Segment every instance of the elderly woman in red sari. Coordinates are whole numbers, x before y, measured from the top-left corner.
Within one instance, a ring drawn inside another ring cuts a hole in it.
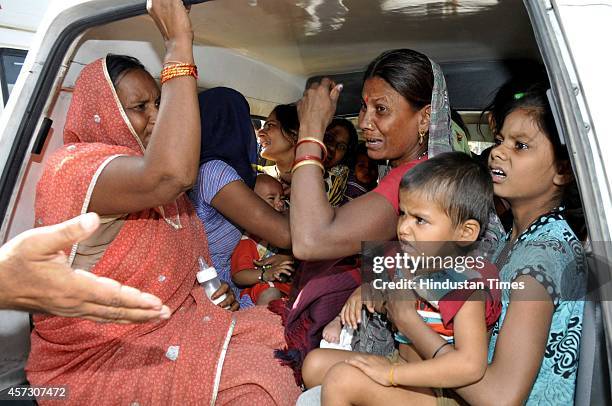
[[[69,404],[227,404],[243,398],[260,405],[286,405],[294,402],[299,392],[288,369],[279,365],[273,357],[273,349],[284,345],[280,320],[262,308],[233,313],[221,307],[235,305],[235,298],[225,285],[217,294],[228,293],[227,299],[218,306],[213,305],[195,281],[199,255],[210,263],[206,233],[184,193],[196,180],[200,147],[200,124],[192,46],[193,34],[187,12],[179,0],[152,0],[149,11],[164,37],[167,49],[162,74],[163,95],[152,78],[135,59],[112,56],[95,61],[84,68],[76,84],[64,131],[65,145],[51,157],[37,187],[36,208],[36,225],[55,224],[83,212],[94,211],[100,213],[103,225],[92,237],[66,251],[70,264],[155,294],[168,305],[172,313],[168,320],[138,325],[115,325],[51,316],[36,316],[26,376],[33,385],[68,385],[70,391]]]

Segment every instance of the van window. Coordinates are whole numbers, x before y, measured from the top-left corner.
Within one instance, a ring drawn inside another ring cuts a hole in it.
[[[3,105],[6,105],[8,98],[20,72],[28,51],[6,48],[0,48],[0,84],[2,95]]]

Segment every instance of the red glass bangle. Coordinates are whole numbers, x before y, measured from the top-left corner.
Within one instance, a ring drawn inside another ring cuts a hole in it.
[[[306,137],[299,140],[296,145],[296,150],[301,144],[306,143],[312,143],[317,145],[321,148],[323,157],[322,158],[323,161],[325,161],[328,155],[328,152],[326,147],[324,143],[321,141],[313,137]]]

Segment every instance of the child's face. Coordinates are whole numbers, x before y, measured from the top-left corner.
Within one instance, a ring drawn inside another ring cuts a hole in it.
[[[358,181],[364,184],[369,184],[375,182],[378,176],[378,170],[374,160],[369,159],[368,154],[360,154],[356,156],[355,171],[355,176]]]
[[[454,226],[451,219],[438,204],[427,199],[421,193],[400,189],[399,200],[400,217],[397,226],[397,236],[403,251],[415,255],[423,254],[432,256],[438,254],[446,242],[463,241],[461,226]]]
[[[264,200],[272,207],[279,212],[283,212],[285,209],[285,204],[282,199],[283,193],[282,186],[279,182],[274,179],[262,180],[258,178],[254,189],[255,193]]]
[[[492,150],[489,156],[489,166],[493,180],[495,195],[505,199],[512,205],[527,202],[538,202],[543,205],[551,201],[557,191],[558,172],[554,157],[553,145],[547,137],[539,128],[531,113],[520,108],[508,115],[500,132],[495,138],[496,145]]]
[[[327,129],[324,136],[324,140],[328,153],[327,159],[324,162],[325,168],[330,169],[341,162],[346,154],[350,140],[350,136],[348,130],[340,125]]]

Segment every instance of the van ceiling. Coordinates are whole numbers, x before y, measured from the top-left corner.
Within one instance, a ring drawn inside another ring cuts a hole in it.
[[[438,62],[517,59],[540,59],[528,17],[521,0],[315,0],[216,0],[193,6],[191,13],[196,43],[231,49],[242,55],[274,67],[293,75],[308,77],[319,74],[340,73],[362,70],[369,61],[386,49],[405,47],[421,51]],[[159,37],[148,16],[122,21],[111,31],[116,38],[145,39],[149,41]],[[143,24],[151,25],[144,30]]]
[[[193,6],[191,12],[196,44],[196,57],[201,65],[200,86],[204,88],[221,85],[233,87],[243,92],[260,115],[266,115],[274,104],[291,102],[299,98],[308,79],[315,75],[353,73],[352,81],[358,83],[367,63],[384,50],[403,47],[421,51],[442,65],[447,76],[452,101],[459,102],[461,98],[454,89],[462,90],[464,95],[476,102],[455,104],[458,109],[476,109],[485,105],[489,95],[508,74],[507,64],[517,66],[517,60],[541,60],[525,8],[521,0],[242,0],[215,0]],[[161,38],[149,16],[140,16],[93,29],[87,34],[86,39],[143,41],[151,43],[159,55],[164,54]],[[345,105],[342,99],[339,113],[349,115],[357,112],[359,85],[345,97],[353,101]],[[465,79],[464,71],[472,78],[454,83],[449,70],[456,73],[455,77]],[[474,86],[482,90],[474,97]]]
[[[360,70],[383,50],[404,47],[419,50],[438,62],[535,58],[539,56],[528,17],[521,0],[454,0],[450,1],[427,0],[222,0],[194,6],[192,10],[196,42],[235,49],[245,55],[274,66],[289,73],[308,77],[316,74],[337,73]]]

